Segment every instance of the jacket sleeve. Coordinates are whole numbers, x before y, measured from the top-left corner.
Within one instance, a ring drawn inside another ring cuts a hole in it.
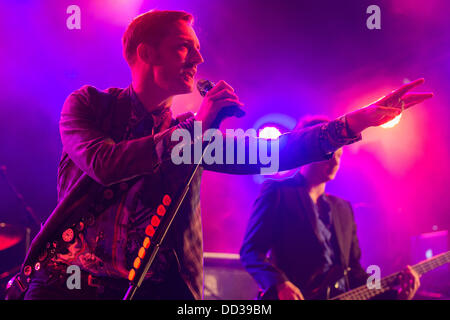
[[[281,171],[288,170],[316,161],[320,161],[328,159],[332,156],[334,151],[345,145],[361,140],[361,135],[352,136],[347,134],[345,118],[344,116],[328,123],[322,124],[296,131],[293,131],[282,135],[277,139],[270,140],[256,137],[256,133],[250,134],[237,134],[237,129],[233,135],[225,134],[223,149],[223,157],[219,156],[218,159],[223,159],[223,163],[204,163],[203,166],[208,170],[226,173],[241,174],[269,174]]]
[[[250,274],[264,291],[274,287],[274,286],[287,280],[286,275],[268,260],[267,254],[274,244],[276,237],[276,233],[279,229],[276,225],[276,212],[279,201],[276,188],[270,182],[264,184],[261,192],[254,205],[254,208],[248,223],[243,243],[240,252],[240,258],[244,267]]]
[[[94,93],[85,86],[70,95],[66,100],[63,106],[60,122],[60,133],[64,150],[79,168],[102,185],[109,185],[133,178],[137,176],[152,173],[160,164],[163,151],[158,151],[164,142],[170,140],[170,134],[176,127],[167,130],[158,134],[131,140],[116,142],[101,130],[100,121],[92,102]],[[180,127],[185,126],[190,127],[185,123],[180,123]]]

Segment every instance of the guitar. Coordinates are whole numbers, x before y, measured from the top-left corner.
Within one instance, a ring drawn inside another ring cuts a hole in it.
[[[302,289],[302,293],[306,299],[317,299],[340,300],[367,300],[393,289],[398,283],[400,271],[380,279],[380,289],[369,289],[366,284],[346,292],[335,295],[332,297],[335,290],[337,281],[344,276],[344,272],[341,267],[333,267],[320,278],[320,281],[316,280],[305,288]],[[420,275],[435,269],[445,264],[450,262],[450,250],[445,253],[442,253],[410,267]],[[278,300],[278,296],[275,288],[270,288],[267,292],[261,293],[257,299],[262,300]]]
[[[398,284],[398,277],[401,272],[397,272],[386,277],[380,280],[380,289],[369,289],[366,284],[334,297],[330,300],[367,300],[385,292],[391,289]],[[414,271],[421,275],[437,268],[445,264],[450,262],[450,251],[435,256],[426,260],[422,261],[415,265],[411,267]]]

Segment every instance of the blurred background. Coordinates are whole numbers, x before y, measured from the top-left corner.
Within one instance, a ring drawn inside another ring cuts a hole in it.
[[[56,206],[56,174],[62,148],[58,128],[61,108],[66,96],[86,83],[100,88],[125,87],[130,83],[129,69],[122,55],[121,37],[127,25],[134,16],[152,9],[177,9],[192,13],[195,18],[194,27],[200,40],[205,63],[199,66],[197,77],[217,81],[223,79],[232,85],[245,105],[247,117],[226,120],[223,128],[275,128],[282,133],[292,129],[298,119],[306,115],[321,114],[333,118],[370,103],[405,83],[422,77],[427,80],[417,91],[433,91],[436,97],[405,112],[400,122],[392,128],[369,129],[363,135],[363,141],[344,148],[341,169],[335,181],[330,182],[326,191],[353,203],[362,253],[362,266],[379,265],[383,276],[448,249],[448,238],[450,203],[448,199],[450,146],[450,84],[450,23],[448,19],[450,4],[447,0],[407,0],[385,1],[346,0],[286,1],[239,0],[217,1],[183,0],[154,1],[146,0],[65,0],[53,1],[18,0],[0,2],[1,66],[0,89],[0,222],[10,225],[0,250],[0,274],[5,275],[21,263],[26,245],[26,226],[31,238],[38,230],[30,216],[30,210],[42,223]],[[236,176],[206,172],[202,181],[202,199],[204,251],[214,253],[224,253],[236,259],[253,203],[266,176]],[[443,267],[423,278],[423,297],[440,299],[450,296],[449,268]],[[176,97],[174,114],[197,110],[202,97],[195,93]],[[381,30],[370,30],[366,27],[367,7],[375,3],[381,8]],[[68,5],[79,5],[81,12],[81,29],[69,30],[66,25]]]

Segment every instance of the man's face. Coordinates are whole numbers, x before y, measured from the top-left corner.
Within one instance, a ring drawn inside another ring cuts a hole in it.
[[[319,183],[327,182],[335,178],[339,168],[343,150],[342,148],[336,150],[332,157],[328,160],[313,163],[303,166],[303,173],[314,180],[314,182]]]
[[[188,93],[192,92],[194,85],[194,77],[197,71],[197,65],[204,61],[199,51],[200,49],[199,41],[192,27],[186,21],[178,21],[172,28],[168,36],[165,37],[156,49],[156,58],[153,65],[153,71],[154,79],[157,85],[168,92],[172,95]]]

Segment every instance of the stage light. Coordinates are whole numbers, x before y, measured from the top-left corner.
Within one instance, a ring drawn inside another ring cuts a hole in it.
[[[260,118],[254,123],[253,128],[257,129],[258,131],[263,128],[270,126],[274,126],[279,129],[282,133],[290,131],[294,128],[296,124],[296,120],[292,117],[285,114],[271,113],[264,116]]]
[[[295,119],[291,117],[284,114],[279,114],[275,113],[273,114],[269,114],[262,117],[255,123],[253,127],[258,130],[258,135],[260,138],[271,139],[276,139],[283,133],[290,131],[294,128],[296,123]]]
[[[277,128],[273,126],[267,126],[260,130],[259,131],[259,136],[260,138],[269,139],[277,139],[281,134],[280,130]]]
[[[397,125],[400,121],[401,117],[401,114],[399,115],[390,121],[380,126],[383,128],[392,128]]]
[[[257,130],[259,138],[268,139],[277,139],[281,135],[285,133],[290,132],[295,127],[296,123],[296,119],[288,115],[279,113],[270,113],[272,114],[267,114],[260,118],[254,123],[253,127]],[[266,179],[280,178],[285,175],[290,173],[288,171],[264,175],[254,175],[253,179],[255,183],[259,184],[263,183]]]

